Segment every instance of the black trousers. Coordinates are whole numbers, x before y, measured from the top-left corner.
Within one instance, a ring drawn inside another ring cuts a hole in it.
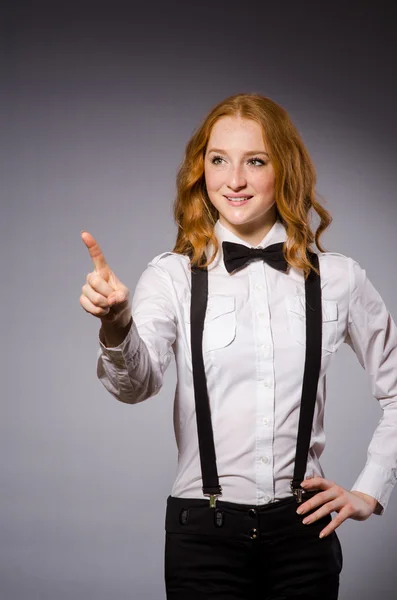
[[[183,499],[169,496],[167,500],[165,554],[165,581],[168,600],[280,600],[289,599],[322,600],[334,600],[338,599],[339,577],[343,562],[341,546],[336,531],[324,538],[319,538],[319,533],[331,520],[330,514],[310,525],[301,524],[304,517],[296,514],[297,504],[293,497],[261,506],[245,505],[218,500],[216,509],[210,508],[207,499]],[[313,491],[303,495],[305,500],[313,495]]]

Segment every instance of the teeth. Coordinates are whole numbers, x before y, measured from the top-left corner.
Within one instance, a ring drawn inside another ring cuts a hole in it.
[[[230,198],[232,197],[227,197],[228,200],[233,201],[237,201],[237,202],[246,200],[249,198],[247,197],[236,197]]]

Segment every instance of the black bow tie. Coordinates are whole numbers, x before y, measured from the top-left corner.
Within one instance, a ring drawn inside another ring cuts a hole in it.
[[[283,250],[283,242],[273,244],[265,248],[250,248],[244,245],[225,241],[222,244],[225,267],[229,273],[243,266],[249,261],[254,258],[260,258],[274,268],[281,271],[286,272],[288,268],[288,264],[284,257]]]

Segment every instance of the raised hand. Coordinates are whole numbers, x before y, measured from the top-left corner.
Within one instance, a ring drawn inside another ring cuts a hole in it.
[[[82,287],[82,292],[80,298],[80,303],[85,311],[101,319],[104,326],[112,323],[119,328],[125,327],[131,319],[130,294],[128,289],[118,278],[107,263],[100,247],[94,238],[90,233],[83,231],[81,237],[89,252],[95,269],[87,275],[86,282]]]

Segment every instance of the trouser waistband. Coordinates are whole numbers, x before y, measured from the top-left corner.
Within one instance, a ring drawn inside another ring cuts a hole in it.
[[[260,532],[272,533],[276,531],[279,535],[284,527],[289,527],[303,518],[296,513],[298,504],[293,496],[277,501],[262,505],[249,505],[217,500],[216,508],[210,508],[208,500],[200,499],[180,498],[169,496],[167,502],[165,529],[169,532],[180,533],[188,533],[205,535],[236,536],[242,535],[247,538],[256,539]],[[303,493],[303,502],[316,495],[318,491]]]

